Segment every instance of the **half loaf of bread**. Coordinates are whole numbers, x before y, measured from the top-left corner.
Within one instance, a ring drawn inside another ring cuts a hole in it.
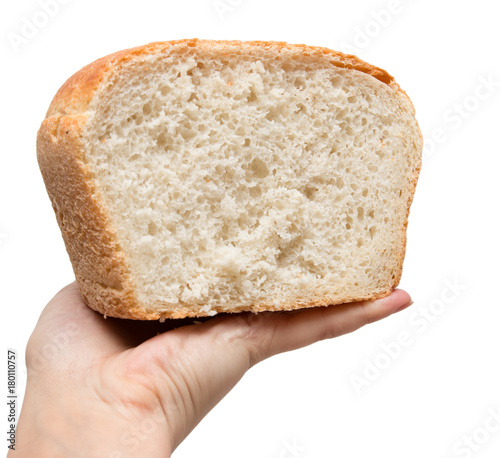
[[[222,312],[286,310],[379,298],[390,293],[399,282],[405,250],[407,219],[421,164],[422,139],[411,102],[389,74],[352,56],[321,48],[274,42],[255,42],[186,40],[152,44],[119,52],[92,63],[71,77],[58,91],[39,130],[37,146],[39,164],[84,300],[91,308],[109,316],[144,320],[207,316]]]

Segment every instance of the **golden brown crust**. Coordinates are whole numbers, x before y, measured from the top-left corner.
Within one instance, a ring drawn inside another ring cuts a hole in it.
[[[143,320],[163,318],[179,318],[203,316],[198,309],[179,308],[175,311],[157,311],[144,309],[136,300],[134,286],[128,270],[127,261],[118,244],[107,211],[93,186],[92,177],[83,159],[83,150],[81,136],[86,123],[86,112],[96,92],[120,64],[141,56],[164,52],[174,46],[213,50],[223,47],[251,50],[271,49],[280,52],[298,52],[327,62],[337,67],[361,71],[390,86],[405,96],[410,108],[414,111],[411,101],[387,72],[364,62],[355,56],[348,55],[325,48],[288,44],[284,42],[268,42],[216,41],[190,39],[167,42],[159,42],[118,52],[102,58],[85,67],[66,81],[54,98],[38,133],[37,154],[40,167],[67,249],[83,299],[93,309],[110,316]],[[320,299],[306,303],[291,303],[286,307],[278,307],[272,303],[260,304],[239,308],[238,311],[260,311],[289,310],[380,298],[388,295],[399,282],[406,245],[406,219],[402,235],[403,244],[398,259],[399,274],[393,280],[391,287],[376,294],[362,297],[357,296],[335,301]],[[415,177],[406,212],[407,217],[417,181],[419,166]],[[215,307],[216,312],[235,312],[224,307]]]
[[[125,304],[133,310],[133,305],[136,301],[133,294],[134,290],[129,280],[122,254],[118,247],[106,213],[94,191],[87,167],[81,159],[81,130],[85,122],[85,116],[66,116],[60,117],[52,116],[44,121],[39,131],[37,141],[37,157],[44,180],[81,292],[86,302],[101,313],[125,315],[129,308],[120,310],[121,304]]]
[[[367,74],[403,93],[411,104],[410,100],[388,72],[365,62],[353,55],[349,55],[322,47],[316,47],[299,44],[289,44],[285,42],[259,41],[225,41],[189,39],[164,42],[156,42],[133,48],[120,51],[101,58],[83,68],[67,80],[59,90],[53,100],[46,115],[47,118],[54,115],[71,115],[84,113],[93,97],[96,90],[104,79],[119,65],[136,57],[165,51],[174,46],[196,47],[200,49],[212,50],[219,46],[233,47],[250,50],[255,49],[271,49],[279,52],[292,51],[298,51],[302,54],[327,59],[331,64],[341,68],[354,69]]]

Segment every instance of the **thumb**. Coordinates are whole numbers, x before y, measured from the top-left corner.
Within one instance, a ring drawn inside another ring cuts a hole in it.
[[[145,342],[134,350],[142,375],[149,373],[148,378],[161,403],[171,429],[172,443],[175,448],[198,423],[232,388],[251,366],[275,354],[303,347],[323,339],[339,336],[353,331],[365,325],[379,320],[411,304],[411,297],[403,290],[395,290],[391,295],[379,300],[361,302],[287,312],[244,313],[235,315],[217,317],[201,324],[186,326],[157,336]]]

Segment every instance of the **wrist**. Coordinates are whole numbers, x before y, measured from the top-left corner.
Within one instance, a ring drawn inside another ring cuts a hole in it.
[[[16,433],[16,450],[9,453],[8,457],[33,457],[68,458],[79,456],[112,458],[137,457],[163,457],[171,455],[168,430],[163,412],[159,406],[156,411],[152,409],[137,409],[132,406],[124,405],[118,408],[105,400],[97,397],[92,392],[81,387],[77,388],[72,384],[62,387],[36,380],[29,379]]]

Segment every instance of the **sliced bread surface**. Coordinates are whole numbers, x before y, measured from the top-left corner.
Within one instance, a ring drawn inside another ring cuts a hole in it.
[[[389,294],[400,280],[405,249],[407,219],[421,164],[422,139],[411,102],[389,74],[358,59],[328,49],[273,42],[226,42],[195,40],[151,44],[117,53],[92,63],[70,78],[57,94],[40,129],[37,148],[39,163],[67,248],[83,298],[90,307],[109,316],[137,319],[155,319],[206,316],[222,312],[286,310],[378,298]]]

